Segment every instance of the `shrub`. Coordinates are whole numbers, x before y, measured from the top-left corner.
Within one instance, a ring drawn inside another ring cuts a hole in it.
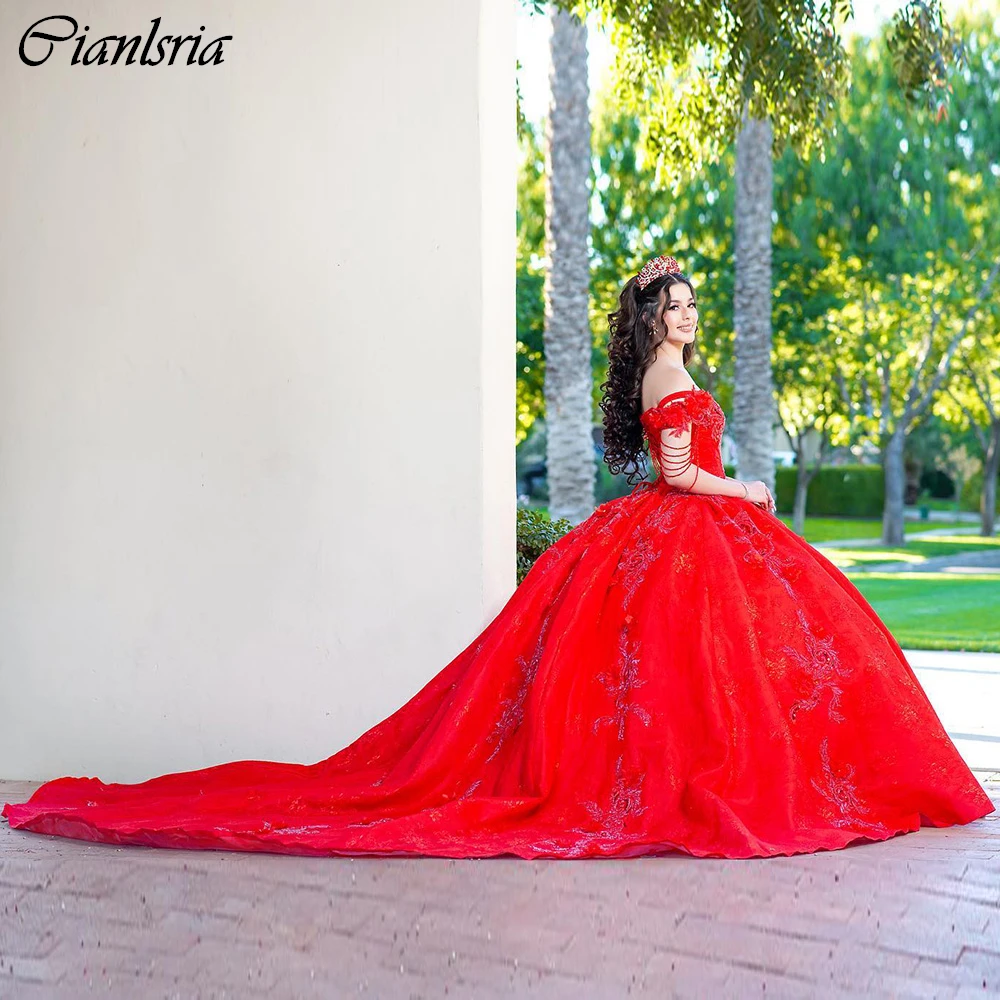
[[[979,514],[983,482],[983,470],[981,468],[967,479],[963,486],[960,502],[960,510],[967,511]]]
[[[880,465],[850,465],[822,467],[812,479],[807,490],[807,514],[811,516],[846,516],[868,518],[882,517],[884,502],[884,474]],[[775,499],[779,512],[788,513],[793,509],[797,471],[796,467],[779,467],[776,471]]]
[[[920,489],[927,492],[931,498],[940,499],[952,499],[955,495],[955,483],[949,475],[941,470],[932,469],[922,472],[920,479]]]
[[[517,584],[521,583],[534,563],[541,554],[572,528],[572,523],[563,517],[553,521],[547,515],[530,508],[518,508],[516,527],[517,545]]]

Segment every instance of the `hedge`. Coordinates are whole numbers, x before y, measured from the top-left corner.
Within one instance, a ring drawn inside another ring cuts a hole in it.
[[[878,518],[882,516],[884,504],[884,474],[880,465],[852,465],[830,466],[821,468],[812,479],[807,490],[807,514],[811,516],[846,516],[868,518]],[[797,473],[797,468],[783,466],[776,469],[776,501],[779,512],[789,513],[793,510]]]

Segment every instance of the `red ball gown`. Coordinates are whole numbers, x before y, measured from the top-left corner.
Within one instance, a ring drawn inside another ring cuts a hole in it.
[[[11,827],[113,844],[311,854],[558,857],[631,856],[675,850],[698,856],[738,858],[838,849],[858,839],[882,840],[919,827],[968,823],[993,811],[993,805],[949,738],[895,640],[856,588],[839,570],[771,513],[743,499],[681,492],[658,477],[603,505],[543,553],[499,613],[471,643],[398,710],[329,758],[310,765],[243,760],[127,785],[63,777],[40,786],[27,803],[3,807]],[[653,456],[658,455],[663,432],[691,427],[690,459],[708,473],[724,475],[720,451],[724,414],[707,390],[673,392],[640,416]]]

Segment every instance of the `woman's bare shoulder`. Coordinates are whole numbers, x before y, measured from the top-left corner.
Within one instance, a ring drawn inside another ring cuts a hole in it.
[[[654,365],[650,367],[645,375],[642,388],[643,410],[656,406],[665,397],[673,393],[699,388],[687,372],[674,366],[665,365],[658,368]]]

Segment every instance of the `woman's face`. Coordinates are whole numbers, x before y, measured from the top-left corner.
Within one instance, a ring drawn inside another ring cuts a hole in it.
[[[693,294],[687,284],[679,281],[669,286],[661,318],[666,331],[666,340],[681,346],[694,341],[698,318],[698,313]]]

